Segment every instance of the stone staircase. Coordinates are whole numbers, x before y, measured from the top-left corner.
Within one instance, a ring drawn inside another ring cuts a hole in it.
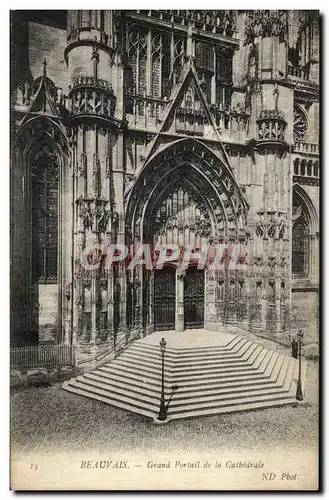
[[[265,348],[261,345],[253,342],[242,336],[234,335],[225,345],[173,348],[168,345],[165,354],[165,396],[167,402],[174,385],[179,387],[174,393],[168,409],[168,420],[202,416],[264,408],[295,403],[296,385],[298,374],[298,364],[295,359]],[[67,391],[101,401],[151,418],[156,420],[159,410],[161,383],[161,357],[158,344],[153,345],[144,338],[136,341],[117,358],[92,371],[64,382],[63,387]],[[305,371],[305,363],[303,363],[303,375]]]

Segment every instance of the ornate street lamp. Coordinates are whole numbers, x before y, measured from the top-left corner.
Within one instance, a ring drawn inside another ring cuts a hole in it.
[[[302,330],[299,330],[297,334],[298,344],[298,356],[299,364],[298,381],[297,385],[296,398],[299,402],[303,400],[303,395],[301,381],[301,348],[302,344],[303,334]]]
[[[163,421],[167,419],[167,410],[165,402],[164,385],[164,356],[166,348],[166,339],[162,338],[159,344],[160,346],[160,350],[162,358],[162,376],[161,391],[160,408],[158,418],[158,420]]]
[[[292,357],[296,359],[298,359],[298,343],[295,337],[291,341],[291,349]]]

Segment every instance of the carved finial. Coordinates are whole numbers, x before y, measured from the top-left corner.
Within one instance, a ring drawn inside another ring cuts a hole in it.
[[[43,76],[46,77],[47,75],[46,69],[47,65],[46,57],[43,62]]]

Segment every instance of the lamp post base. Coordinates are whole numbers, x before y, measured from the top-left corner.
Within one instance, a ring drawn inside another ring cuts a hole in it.
[[[164,397],[162,394],[160,402],[160,407],[159,414],[157,418],[159,419],[157,420],[163,421],[167,419],[167,411],[165,403]]]
[[[299,380],[297,385],[296,398],[298,401],[302,401],[303,399],[303,395],[302,390],[301,381]]]

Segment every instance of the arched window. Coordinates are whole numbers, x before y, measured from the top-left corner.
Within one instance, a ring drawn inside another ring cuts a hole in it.
[[[314,176],[317,177],[318,177],[319,173],[319,164],[317,160],[314,164]]]
[[[306,277],[308,274],[309,248],[309,229],[303,217],[301,215],[295,222],[293,226],[292,233],[292,272],[295,277]]]
[[[312,176],[313,174],[313,167],[312,160],[309,160],[307,164],[307,174],[308,176]]]
[[[57,155],[51,150],[47,146],[43,146],[41,151],[33,157],[33,163],[31,167],[32,221],[32,273],[34,281],[45,283],[53,283],[57,282],[57,262],[58,240],[58,196],[59,174],[59,161]]]
[[[299,185],[295,185],[293,195],[292,224],[292,273],[294,277],[308,277],[310,272],[309,262],[310,260],[310,235],[314,228],[315,211],[311,203],[306,194]]]

